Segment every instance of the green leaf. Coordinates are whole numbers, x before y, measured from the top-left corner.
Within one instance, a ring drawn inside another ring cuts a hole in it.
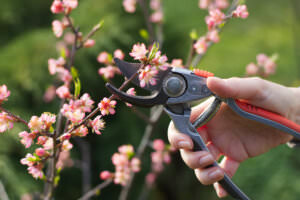
[[[280,54],[277,53],[273,54],[270,58],[273,62],[275,62],[279,59],[279,55]]]
[[[54,180],[54,185],[57,186],[60,180],[60,176],[59,175],[55,177]]]
[[[148,41],[149,39],[149,34],[147,30],[145,29],[141,29],[139,32],[140,36],[144,39]]]
[[[152,47],[148,57],[149,60],[152,60],[155,56],[159,49],[159,43],[155,42]]]
[[[80,94],[81,88],[81,82],[79,78],[75,79],[77,80],[74,80],[75,90],[74,94],[75,96],[76,99]]]
[[[100,20],[100,22],[94,27],[98,29],[99,29],[103,26],[104,22],[104,20]]]
[[[198,35],[196,30],[194,28],[190,33],[190,38],[193,40],[197,40],[198,39]]]
[[[60,51],[60,56],[65,59],[66,59],[66,49],[65,48],[61,48]]]
[[[73,78],[73,80],[77,79],[79,76],[78,70],[74,67],[71,67],[71,74]]]

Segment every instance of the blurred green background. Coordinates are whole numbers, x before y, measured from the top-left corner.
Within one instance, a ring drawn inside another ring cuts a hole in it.
[[[33,115],[39,115],[45,111],[57,113],[59,103],[58,99],[50,103],[45,103],[42,98],[47,87],[53,83],[53,78],[48,74],[47,61],[50,57],[58,57],[55,47],[56,40],[51,29],[51,22],[56,16],[52,15],[49,9],[52,1],[22,0],[1,1],[0,14],[0,84],[6,84],[12,93],[5,107],[28,120]],[[300,53],[299,49],[300,19],[300,6],[297,0],[286,1],[278,0],[252,0],[247,2],[250,16],[247,20],[234,19],[227,24],[221,35],[221,42],[211,48],[201,63],[200,68],[206,69],[221,77],[244,76],[246,64],[254,61],[257,53],[279,54],[278,67],[276,75],[272,76],[270,80],[289,86],[300,85]],[[144,42],[138,33],[140,29],[145,28],[140,8],[135,14],[124,13],[121,0],[79,0],[79,7],[72,14],[76,24],[80,25],[82,33],[88,32],[99,20],[104,19],[105,23],[103,29],[93,38],[97,41],[95,47],[81,51],[77,54],[75,65],[79,70],[84,92],[89,92],[97,102],[109,93],[104,89],[104,81],[96,72],[101,65],[96,61],[97,53],[104,51],[113,52],[116,48],[120,48],[128,54],[132,45],[137,42]],[[284,199],[295,200],[300,198],[300,161],[299,150],[282,145],[266,154],[249,160],[242,164],[234,178],[235,182],[253,199],[261,199],[265,200]],[[106,118],[107,126],[101,137],[91,133],[85,140],[89,145],[91,153],[91,163],[92,187],[100,183],[99,172],[106,169],[113,170],[110,158],[119,145],[132,143],[136,148],[144,131],[145,123],[130,112],[128,108],[120,102],[116,116]],[[203,17],[208,13],[199,9],[197,0],[184,1],[180,0],[164,0],[165,19],[164,30],[164,41],[163,51],[170,58],[181,58],[185,60],[187,56],[190,43],[189,36],[190,31],[195,28],[200,33],[206,33],[206,28]],[[19,161],[24,156],[26,152],[18,140],[17,133],[25,128],[21,125],[15,127],[12,131],[0,134],[0,179],[4,185],[11,199],[19,199],[22,194],[31,193],[42,190],[43,182],[35,180],[26,173],[26,167],[21,165]],[[169,199],[175,200],[198,199],[212,200],[217,198],[211,187],[206,187],[197,182],[192,170],[188,169],[180,159],[179,154],[174,154],[172,162],[160,176],[149,197],[156,200]],[[75,199],[81,196],[82,190],[81,170],[75,167],[63,170],[60,184],[55,194],[55,199]],[[143,162],[143,170],[137,176],[129,199],[137,199],[144,182],[144,175],[149,170],[150,160],[148,151]],[[101,192],[100,196],[94,199],[117,199],[121,186],[111,186]],[[165,115],[155,130],[154,138],[162,138],[166,141],[166,136],[169,119]],[[78,146],[75,142],[75,147],[72,151],[72,157],[76,160],[81,159]]]

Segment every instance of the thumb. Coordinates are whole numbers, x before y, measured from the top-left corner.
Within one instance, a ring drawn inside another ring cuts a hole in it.
[[[215,77],[209,77],[207,81],[207,85],[210,90],[221,97],[228,98],[242,99],[249,100],[263,99],[264,97],[264,89],[265,87],[262,79],[256,78],[236,78],[222,79]]]

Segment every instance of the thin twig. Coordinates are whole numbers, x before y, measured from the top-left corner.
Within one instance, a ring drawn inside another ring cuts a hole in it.
[[[104,182],[98,185],[88,192],[78,199],[79,200],[88,200],[89,198],[94,196],[98,194],[100,190],[101,190],[106,187],[112,183],[112,179],[109,179]]]
[[[20,122],[26,125],[27,126],[28,126],[28,122],[20,117],[16,115],[15,115],[9,111],[4,108],[0,106],[0,110],[6,113],[10,116],[16,119],[18,123],[19,122]]]
[[[239,3],[239,0],[234,0],[231,5],[226,14],[227,17],[224,20],[224,24],[226,24],[229,20],[230,19],[232,18],[232,12],[235,10]],[[192,66],[197,66],[198,64],[201,60],[206,54],[206,51],[205,53],[196,55],[192,62]],[[208,49],[215,43],[210,41],[210,42],[207,43],[207,49]],[[218,33],[219,33],[223,30],[224,26],[222,26],[217,28]]]
[[[149,33],[149,37],[150,43],[153,43],[154,42],[154,38],[155,38],[153,26],[151,22],[150,21],[150,17],[148,8],[146,3],[145,0],[138,0],[138,2],[142,10],[143,16],[144,14],[144,19]]]
[[[151,124],[153,123],[147,115],[146,115],[135,107],[133,106],[129,109],[139,117],[145,121],[146,123]]]

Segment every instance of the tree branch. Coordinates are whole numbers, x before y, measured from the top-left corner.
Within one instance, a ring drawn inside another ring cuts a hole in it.
[[[89,198],[94,196],[98,194],[96,193],[100,193],[98,192],[112,183],[112,179],[109,179],[104,182],[98,185],[84,195],[77,200],[88,200]]]

